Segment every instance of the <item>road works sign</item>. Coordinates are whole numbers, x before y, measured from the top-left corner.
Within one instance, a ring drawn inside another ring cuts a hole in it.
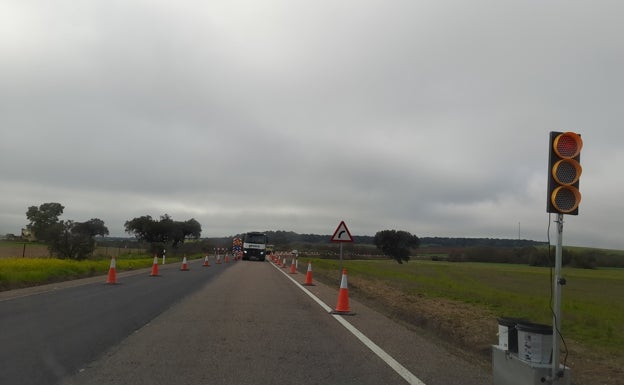
[[[344,221],[341,221],[339,225],[335,231],[331,239],[332,242],[353,242],[353,239]]]

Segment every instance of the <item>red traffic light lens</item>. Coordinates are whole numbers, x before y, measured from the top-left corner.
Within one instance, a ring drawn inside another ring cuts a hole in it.
[[[582,138],[578,134],[571,132],[565,132],[555,137],[553,141],[553,148],[555,152],[559,157],[564,158],[572,158],[578,155],[582,149],[583,143]]]

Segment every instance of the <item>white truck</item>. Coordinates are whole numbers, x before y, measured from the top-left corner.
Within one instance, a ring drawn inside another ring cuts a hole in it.
[[[249,232],[244,235],[243,242],[243,260],[249,260],[254,259],[262,261],[265,261],[267,250],[268,238],[266,234],[259,232]]]

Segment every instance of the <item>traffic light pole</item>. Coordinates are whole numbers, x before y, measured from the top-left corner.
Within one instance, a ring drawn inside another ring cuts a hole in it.
[[[562,244],[563,222],[563,214],[558,213],[556,222],[557,224],[557,241],[555,255],[555,273],[553,285],[554,306],[553,309],[553,342],[552,369],[551,379],[554,383],[560,376],[560,369],[559,371],[560,361],[559,336],[561,317],[561,291],[562,287],[565,283],[565,280],[561,278],[562,256]]]

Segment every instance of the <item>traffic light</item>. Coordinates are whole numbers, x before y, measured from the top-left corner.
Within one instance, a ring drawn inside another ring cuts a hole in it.
[[[578,215],[578,206],[581,200],[581,195],[579,191],[579,180],[582,170],[580,163],[580,152],[583,146],[583,142],[579,134],[571,132],[550,132],[549,151],[549,160],[547,202],[547,212],[574,215]]]

